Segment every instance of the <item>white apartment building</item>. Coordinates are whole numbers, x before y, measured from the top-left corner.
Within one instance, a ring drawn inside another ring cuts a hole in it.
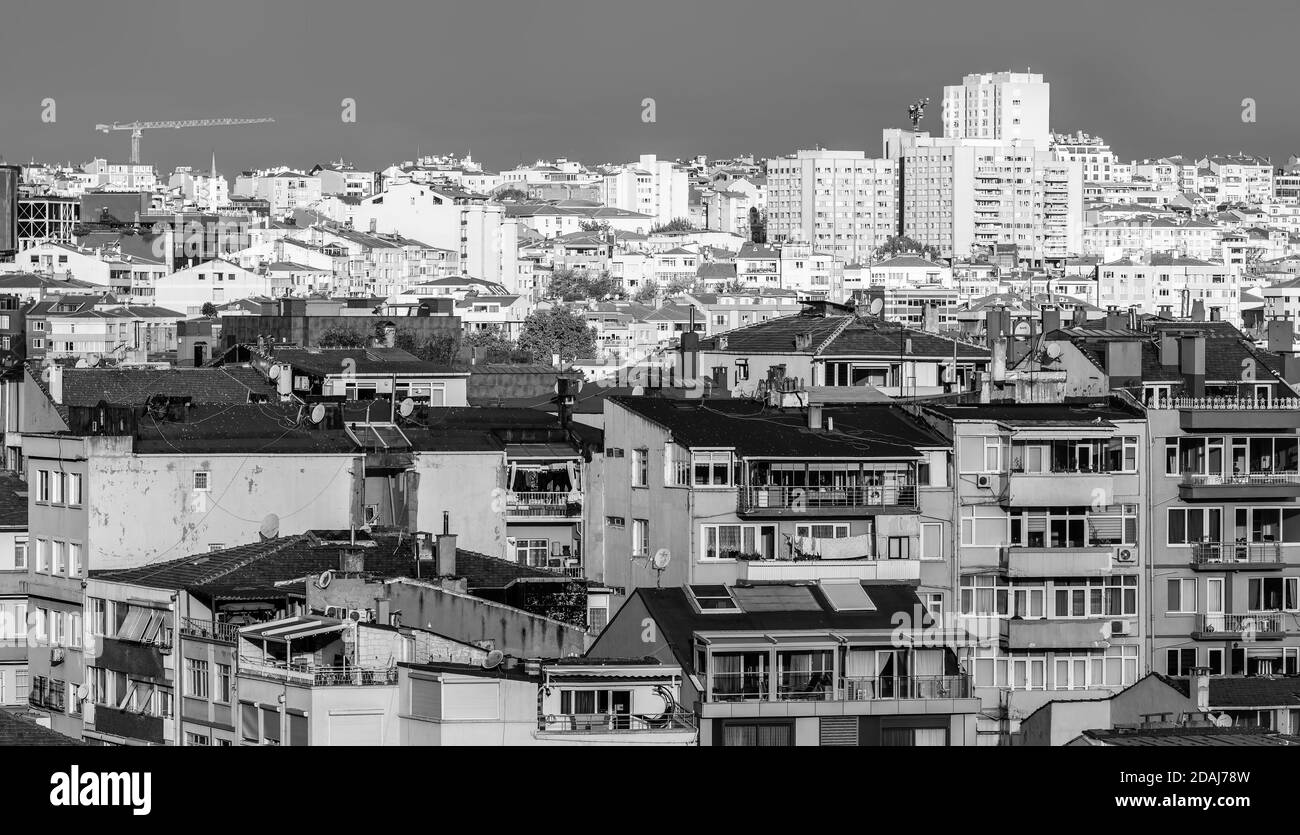
[[[605,205],[652,216],[656,225],[662,225],[678,218],[690,217],[689,194],[689,179],[686,170],[675,162],[657,159],[656,155],[641,155],[637,163],[616,167],[605,174],[601,183],[601,200]]]
[[[1124,259],[1100,264],[1097,269],[1097,293],[1096,304],[1100,307],[1116,306],[1124,310],[1137,306],[1142,313],[1182,318],[1190,317],[1196,302],[1202,302],[1206,319],[1212,321],[1227,321],[1241,327],[1240,297],[1245,286],[1240,275],[1232,272],[1223,264],[1178,255],[1156,254],[1140,261]]]
[[[111,191],[131,191],[152,192],[157,187],[158,179],[156,172],[152,165],[137,163],[111,163],[104,159],[98,158],[83,165],[82,170],[90,179],[85,185],[90,188],[101,188]]]
[[[1221,231],[1215,223],[1202,220],[1173,220],[1143,216],[1113,220],[1088,226],[1083,231],[1083,256],[1099,256],[1108,262],[1124,258],[1137,259],[1153,252],[1170,252],[1205,261],[1218,257]]]
[[[1017,140],[1032,142],[1042,149],[1048,149],[1050,140],[1050,87],[1041,74],[1008,72],[968,74],[960,85],[944,86],[943,123],[944,137],[952,139]]]
[[[748,287],[762,291],[779,290],[793,290],[802,297],[816,297],[838,302],[844,300],[844,261],[832,254],[815,250],[811,244],[799,242],[780,244],[744,244],[736,258],[736,278]]]
[[[885,130],[886,152],[898,154],[901,183],[900,225],[903,234],[938,249],[942,258],[967,257],[977,248],[1015,245],[1019,261],[1035,265],[1062,261],[1082,248],[1083,210],[1082,163],[1056,160],[1046,145],[930,137],[929,133]]]
[[[335,195],[352,198],[365,198],[375,193],[377,176],[375,171],[359,171],[349,164],[340,162],[322,166],[315,166],[311,173],[319,178],[321,195]]]
[[[456,252],[461,273],[504,285],[512,292],[517,292],[518,258],[517,223],[506,215],[505,206],[488,202],[487,196],[456,188],[405,182],[362,200],[356,211],[357,228],[363,231],[398,234],[435,247]]]
[[[200,316],[204,303],[211,303],[216,306],[244,298],[273,295],[269,277],[243,268],[232,262],[217,259],[192,266],[169,275],[158,282],[154,294],[154,304],[167,309],[181,312],[187,317]]]
[[[751,234],[750,221],[750,209],[755,208],[761,212],[765,210],[767,199],[767,186],[763,178],[757,177],[752,179],[743,177],[731,181],[711,192],[704,198],[705,224],[709,230],[732,232],[747,238]]]
[[[1081,166],[1084,183],[1128,182],[1131,178],[1132,166],[1119,166],[1115,155],[1103,138],[1082,132],[1072,134],[1055,134],[1052,138],[1052,149],[1055,160],[1063,162],[1078,162]]]
[[[188,167],[177,167],[169,179],[168,187],[178,191],[185,204],[195,206],[209,211],[213,211],[228,204],[229,200],[229,189],[227,180],[220,174],[215,175]]]
[[[870,159],[861,151],[818,150],[799,150],[795,155],[767,160],[768,242],[805,243],[848,262],[866,261],[897,231],[897,184],[895,163],[888,159]]]
[[[1272,200],[1274,169],[1269,158],[1240,153],[1231,155],[1206,157],[1200,161],[1201,168],[1207,169],[1216,182],[1218,199],[1222,203],[1266,203]]]
[[[286,169],[258,172],[244,172],[237,176],[233,196],[266,200],[272,216],[279,217],[290,213],[294,208],[304,208],[318,201],[322,197],[321,179],[317,176]]]

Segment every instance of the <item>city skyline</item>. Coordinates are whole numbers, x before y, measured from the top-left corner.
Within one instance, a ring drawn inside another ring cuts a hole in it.
[[[79,11],[82,31],[94,33],[95,68],[72,61],[48,65],[49,45],[13,33],[36,32],[62,21],[59,2],[15,9],[6,28],[0,70],[15,79],[42,65],[37,80],[0,91],[6,118],[0,149],[7,162],[125,160],[130,144],[125,133],[95,134],[94,124],[115,121],[271,116],[275,125],[146,133],[142,159],[166,171],[177,165],[207,166],[213,152],[225,172],[281,164],[303,167],[342,157],[362,167],[378,167],[423,153],[472,154],[490,170],[557,156],[607,163],[653,151],[662,158],[751,154],[760,159],[816,146],[879,154],[880,129],[905,126],[905,106],[923,96],[935,102],[920,128],[940,134],[942,88],[970,72],[1033,69],[1053,85],[1053,130],[1102,135],[1123,161],[1176,154],[1258,153],[1282,164],[1297,148],[1300,114],[1290,107],[1283,57],[1296,8],[1275,2],[1253,16],[1209,4],[1170,4],[1170,14],[1138,19],[1125,5],[1104,0],[1036,22],[1030,4],[1013,0],[936,15],[924,4],[887,3],[869,10],[838,2],[819,3],[816,17],[775,4],[719,2],[700,8],[669,1],[650,17],[571,0],[539,10],[498,8],[493,3],[437,11],[394,1],[364,10],[293,2],[209,6],[188,0],[173,6],[134,0],[112,10]],[[1255,99],[1257,122],[1242,122],[1242,100]],[[340,119],[344,98],[356,100],[356,123]],[[655,98],[655,123],[642,122],[644,98]],[[54,123],[42,122],[46,98],[55,101]],[[1017,22],[976,38],[991,21]],[[65,37],[74,53],[83,36],[69,29]],[[1207,55],[1232,56],[1231,72]],[[103,50],[98,45],[115,40],[131,48]]]

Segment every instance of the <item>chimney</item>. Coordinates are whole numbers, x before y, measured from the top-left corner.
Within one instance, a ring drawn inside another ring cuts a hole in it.
[[[1072,323],[1074,327],[1084,327],[1087,323],[1087,312],[1082,304],[1075,306]]]
[[[939,332],[939,310],[938,305],[934,303],[930,303],[925,305],[924,312],[924,319],[923,330],[933,333]]]
[[[387,348],[394,348],[395,346],[396,326],[389,324],[384,328],[383,337],[383,346]]]
[[[1008,355],[1008,338],[1000,336],[990,341],[991,356],[990,363],[990,376],[993,381],[1000,382],[1006,379]]]
[[[571,423],[573,407],[577,398],[573,393],[575,381],[567,377],[558,377],[556,385],[557,393],[556,402],[558,406],[558,417],[560,426],[567,429]]]
[[[1276,353],[1290,353],[1294,351],[1294,324],[1288,317],[1280,319],[1272,319],[1268,321],[1267,339],[1268,351]]]
[[[363,550],[355,547],[346,547],[340,551],[339,571],[343,573],[360,573],[364,571],[365,565],[364,553]]]
[[[694,331],[688,331],[682,335],[680,342],[681,365],[683,377],[683,382],[697,380],[699,376],[699,334]]]
[[[814,430],[818,430],[822,429],[822,406],[819,404],[814,404],[810,403],[807,410],[808,422],[808,428]]]
[[[1292,385],[1300,385],[1300,354],[1291,353],[1283,354],[1283,377],[1286,382]]]
[[[1189,680],[1191,697],[1194,701],[1196,711],[1200,713],[1208,713],[1210,709],[1210,688],[1208,672],[1208,668],[1196,667],[1191,670]]]
[[[1169,368],[1178,367],[1180,363],[1179,354],[1179,342],[1178,338],[1166,332],[1161,334],[1159,346],[1160,354],[1160,363],[1162,367]]]
[[[376,622],[381,625],[390,625],[391,613],[391,601],[389,597],[376,598]]]
[[[1204,300],[1198,299],[1193,302],[1190,317],[1193,322],[1204,322],[1206,319]]]
[[[1044,307],[1042,310],[1042,333],[1045,335],[1061,328],[1061,311],[1055,307]]]
[[[1139,329],[1139,307],[1135,305],[1129,307],[1128,316],[1128,329],[1135,331]]]
[[[437,536],[437,568],[439,576],[456,576],[456,550],[457,535],[449,533],[449,512],[443,511],[443,532]]]
[[[416,532],[413,542],[413,546],[417,562],[427,562],[434,561],[436,557],[432,535],[426,532]]]
[[[1126,329],[1127,323],[1126,318],[1119,310],[1118,306],[1110,306],[1107,311],[1104,328],[1108,330],[1122,330]]]
[[[1206,340],[1204,336],[1185,336],[1180,339],[1180,372],[1184,377],[1189,396],[1194,397],[1204,397],[1204,392],[1206,357]]]
[[[62,385],[63,367],[57,363],[52,363],[49,367],[49,371],[48,386],[50,393],[51,400],[56,404],[62,405]]]

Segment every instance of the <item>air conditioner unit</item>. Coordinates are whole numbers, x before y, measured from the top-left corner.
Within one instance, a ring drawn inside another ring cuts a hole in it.
[[[52,647],[50,654],[50,665],[56,665],[61,664],[65,659],[65,650],[61,647]]]
[[[1127,636],[1131,634],[1133,626],[1131,621],[1125,620],[1114,620],[1110,622],[1110,632],[1112,636]]]
[[[992,477],[988,475],[978,475],[976,481],[977,487],[986,489],[991,487],[992,483]]]
[[[1136,563],[1136,551],[1131,548],[1117,548],[1114,553],[1114,561],[1119,564],[1124,564],[1128,565]]]
[[[347,619],[361,623],[366,623],[373,622],[374,618],[374,612],[370,609],[349,609],[347,612]]]
[[[326,606],[324,611],[325,617],[340,619],[340,620],[347,619],[348,615],[348,611],[345,607],[337,606]]]

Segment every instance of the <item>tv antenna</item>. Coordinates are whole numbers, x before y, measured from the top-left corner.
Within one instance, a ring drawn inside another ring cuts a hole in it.
[[[908,107],[908,111],[913,130],[918,129],[920,123],[924,116],[925,110],[930,102],[930,97],[918,99]]]

